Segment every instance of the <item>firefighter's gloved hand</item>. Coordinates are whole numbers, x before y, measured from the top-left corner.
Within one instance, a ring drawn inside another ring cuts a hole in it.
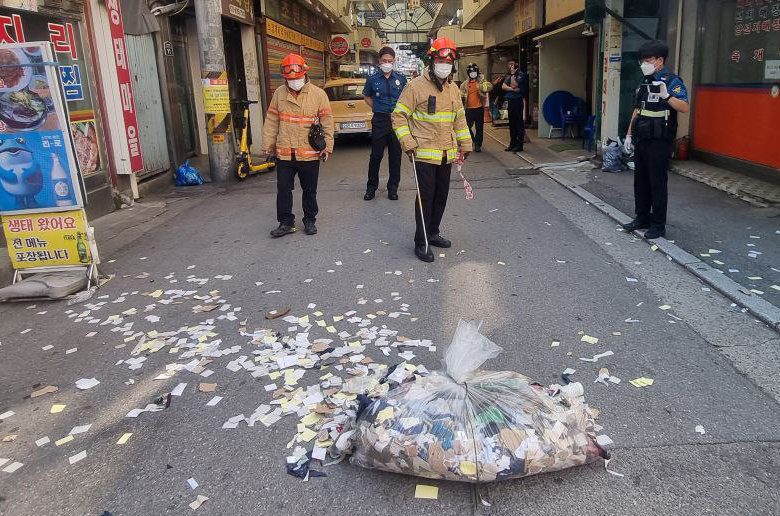
[[[654,81],[652,85],[659,86],[659,95],[662,99],[667,100],[670,96],[666,83],[662,81]]]
[[[627,154],[631,154],[633,152],[634,148],[633,141],[632,142],[632,137],[629,133],[629,135],[627,135],[624,141],[624,149]]]

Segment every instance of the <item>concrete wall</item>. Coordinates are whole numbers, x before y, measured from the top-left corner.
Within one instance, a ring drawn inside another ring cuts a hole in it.
[[[483,30],[462,29],[460,26],[452,25],[454,26],[445,26],[440,28],[437,33],[437,38],[448,37],[454,41],[458,48],[476,46],[483,46]]]
[[[260,75],[258,67],[258,60],[255,36],[255,27],[249,25],[241,24],[241,41],[244,58],[245,80],[248,100],[260,101]],[[249,115],[251,135],[252,147],[256,151],[261,148],[262,142],[262,133],[263,119],[261,106],[259,102],[258,104],[249,105]]]
[[[540,109],[538,135],[546,138],[551,127],[544,118],[541,111],[544,101],[551,92],[559,90],[566,90],[578,97],[585,99],[586,90],[585,85],[587,74],[587,46],[591,40],[582,38],[572,39],[557,39],[551,37],[542,40],[539,55],[539,103]],[[553,136],[560,136],[560,132],[556,131]]]
[[[204,155],[208,154],[207,130],[205,122],[205,115],[203,98],[199,47],[196,21],[194,17],[187,17],[187,33],[188,53],[193,89],[193,99],[195,111],[195,118],[197,125],[196,131],[199,144],[200,152]]]
[[[697,26],[698,0],[686,0],[683,4],[682,21],[682,28],[680,46],[679,66],[677,68],[677,72],[680,76],[687,87],[691,106],[694,107],[694,87],[695,54]],[[686,135],[690,135],[691,123],[691,112],[684,114],[678,114],[678,129],[677,136],[681,137]]]

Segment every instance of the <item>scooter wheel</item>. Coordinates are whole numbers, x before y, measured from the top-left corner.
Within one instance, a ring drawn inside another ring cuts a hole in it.
[[[239,161],[236,167],[236,175],[239,180],[243,180],[247,178],[249,174],[249,167],[246,162],[242,160],[243,161]]]

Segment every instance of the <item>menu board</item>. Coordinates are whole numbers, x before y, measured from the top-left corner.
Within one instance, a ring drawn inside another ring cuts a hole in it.
[[[780,0],[731,0],[722,3],[720,11],[722,27],[720,33],[727,46],[723,51],[725,55],[721,55],[723,65],[718,67],[717,83],[757,83],[777,81],[773,74],[773,67],[771,62],[767,65],[768,61],[780,60]]]
[[[14,214],[65,210],[82,206],[82,201],[77,168],[71,142],[70,127],[60,88],[60,80],[54,61],[51,43],[47,42],[9,43],[0,48],[0,88],[0,214]]]

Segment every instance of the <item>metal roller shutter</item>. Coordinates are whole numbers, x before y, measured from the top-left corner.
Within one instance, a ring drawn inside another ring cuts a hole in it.
[[[325,81],[325,66],[324,59],[325,61],[324,53],[304,47],[302,54],[310,68],[309,74],[309,78],[312,83],[320,87],[324,87]]]
[[[300,53],[300,46],[296,44],[287,42],[271,37],[267,37],[267,48],[268,70],[270,83],[269,102],[271,96],[276,89],[285,82],[280,73],[281,60],[289,53]]]

